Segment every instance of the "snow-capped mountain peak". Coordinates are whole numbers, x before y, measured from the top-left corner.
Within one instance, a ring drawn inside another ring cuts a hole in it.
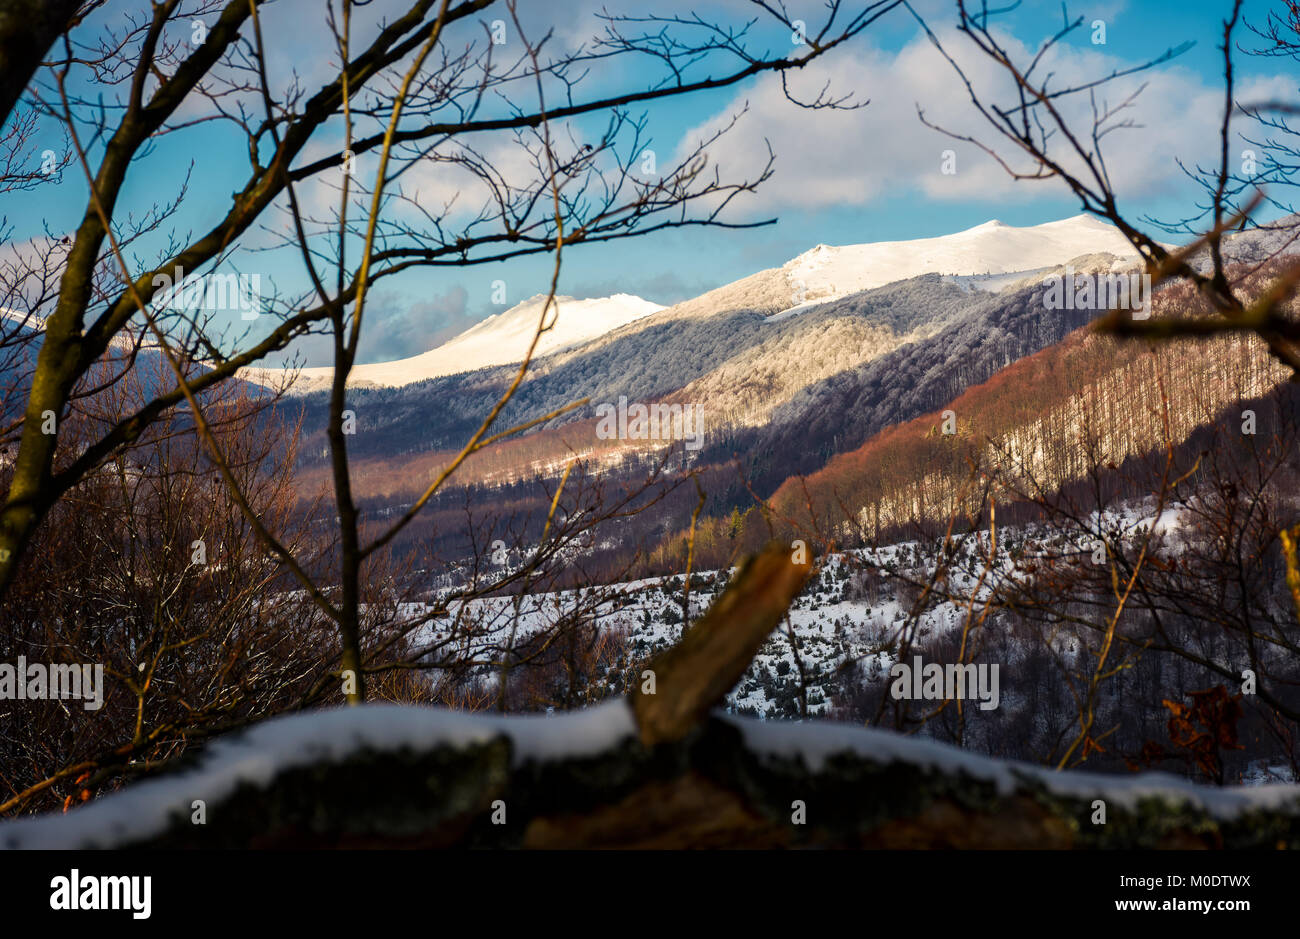
[[[1014,227],[993,219],[966,230],[938,237],[837,246],[819,245],[786,263],[782,270],[798,303],[823,302],[929,272],[950,275],[1005,274],[1055,266],[1080,255],[1107,253],[1136,260],[1137,254],[1117,228],[1092,216],[1082,215],[1029,227]]]
[[[397,387],[430,378],[462,373],[486,367],[513,364],[523,360],[543,312],[547,294],[538,294],[502,312],[488,317],[440,346],[406,359],[354,366],[350,379],[352,384]],[[549,328],[542,334],[534,354],[536,358],[594,338],[663,309],[660,305],[626,293],[603,298],[578,300],[571,297],[557,297],[555,305],[546,315]],[[301,394],[327,387],[333,367],[302,368],[292,390]],[[262,384],[274,384],[286,374],[281,369],[250,369],[243,377]]]

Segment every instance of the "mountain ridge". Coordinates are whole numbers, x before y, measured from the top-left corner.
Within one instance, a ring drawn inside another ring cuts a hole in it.
[[[1083,255],[1111,254],[1136,263],[1139,257],[1116,228],[1089,216],[1080,216],[1019,228],[995,219],[959,232],[922,239],[870,242],[840,246],[820,244],[777,267],[762,270],[666,308],[627,294],[584,300],[558,296],[560,311],[555,332],[544,334],[533,359],[553,358],[560,365],[573,356],[596,351],[608,343],[662,324],[749,310],[773,318],[801,313],[815,306],[930,273],[954,276],[1005,275],[1049,268]],[[396,387],[521,361],[545,295],[539,294],[502,313],[492,315],[435,349],[390,362],[355,366],[349,381],[352,387]],[[331,366],[299,369],[291,391],[305,395],[328,386]],[[276,369],[251,369],[245,377],[270,386],[292,373]],[[566,320],[565,311],[576,311],[580,316]]]

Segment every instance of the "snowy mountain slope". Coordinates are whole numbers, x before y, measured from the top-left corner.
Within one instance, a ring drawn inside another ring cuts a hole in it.
[[[536,356],[558,353],[556,365],[596,352],[615,342],[657,326],[700,320],[742,311],[760,313],[775,319],[853,294],[928,273],[973,277],[970,287],[995,292],[1007,282],[983,275],[1025,274],[1056,266],[1082,255],[1108,253],[1136,261],[1136,255],[1115,227],[1083,215],[1025,228],[1012,227],[995,220],[951,235],[906,241],[880,242],[834,247],[821,244],[777,268],[763,270],[667,308],[624,294],[593,300],[562,299],[556,328],[544,335]],[[420,381],[521,361],[543,300],[540,295],[480,323],[436,349],[399,361],[356,366],[351,383],[357,387],[399,387]],[[293,391],[306,394],[327,387],[330,367],[300,369]],[[247,378],[269,385],[284,377],[283,369],[253,369]]]
[[[1238,427],[1244,401],[1262,415],[1285,398],[1287,369],[1272,359],[1259,341],[1241,337],[1190,340],[1157,348],[1125,343],[1081,329],[1034,355],[1013,357],[1010,365],[999,371],[985,350],[958,342],[955,363],[991,377],[986,382],[965,381],[965,390],[941,401],[942,388],[963,386],[945,382],[907,382],[905,395],[882,381],[860,380],[852,399],[828,389],[811,402],[796,400],[786,415],[781,408],[756,437],[753,449],[780,437],[782,420],[797,421],[805,443],[834,431],[846,437],[846,425],[820,429],[808,414],[843,412],[845,400],[877,430],[860,447],[846,448],[819,470],[786,480],[775,492],[773,503],[796,517],[807,504],[823,518],[849,504],[863,509],[857,521],[876,525],[905,524],[917,515],[940,516],[949,509],[916,497],[919,490],[948,494],[959,489],[970,473],[966,455],[976,453],[983,467],[1000,467],[1009,492],[1051,491],[1086,476],[1100,459],[1111,467],[1155,453],[1158,465],[1167,439],[1194,455],[1207,448],[1209,426],[1227,414],[1228,427]],[[946,411],[959,416],[956,448],[933,432]],[[1155,316],[1181,308],[1183,298],[1157,294]],[[906,421],[901,415],[916,412],[918,390],[933,404],[928,412]],[[1281,416],[1270,416],[1270,426],[1283,427]],[[929,355],[943,348],[935,342]]]
[[[909,287],[909,293],[895,297],[901,308],[931,309],[946,290],[964,298],[957,315],[942,316],[912,326],[912,335],[900,335],[897,346],[824,377],[816,376],[769,410],[764,424],[746,427],[734,436],[718,435],[716,450],[710,437],[700,455],[702,462],[727,460],[732,450],[747,454],[746,475],[759,492],[771,492],[788,476],[816,471],[834,453],[854,449],[883,429],[938,408],[970,386],[987,380],[1005,366],[1056,342],[1093,318],[1090,311],[1044,309],[1041,282],[1006,288],[999,293],[969,292],[936,274],[858,294],[781,321],[770,328],[807,322],[810,326],[823,316],[823,308],[839,309],[843,315],[868,299]],[[744,491],[736,490],[719,497],[740,499]],[[789,447],[789,440],[799,440],[799,447]]]
[[[831,453],[857,446],[886,425],[922,414],[1013,361],[1057,341],[1092,317],[1088,311],[1044,311],[1040,283],[994,293],[969,290],[934,273],[811,307],[800,315],[775,321],[751,310],[664,321],[665,310],[589,345],[541,360],[500,417],[516,424],[544,415],[581,396],[599,402],[663,400],[695,405],[705,416],[705,463],[730,460],[732,452],[773,455],[761,466],[750,466],[761,489],[779,485],[791,472],[816,470]],[[348,401],[369,429],[353,443],[359,458],[414,454],[453,447],[474,429],[511,377],[508,368],[496,368],[394,388],[357,388]],[[566,425],[593,417],[590,407],[551,423],[557,459],[577,440]],[[307,426],[324,427],[323,401],[309,395]],[[792,434],[808,446],[788,447]]]
[[[0,307],[0,335],[12,342],[24,337],[39,340],[43,335],[45,327],[45,317],[35,312],[26,312],[6,307]],[[111,338],[108,345],[113,350],[130,352],[136,349],[155,351],[159,348],[156,342],[128,333],[118,333]]]
[[[567,355],[580,355],[629,333],[672,321],[699,319],[742,310],[763,313],[771,323],[845,296],[930,273],[943,274],[969,288],[995,293],[1017,280],[1064,264],[1081,255],[1113,254],[1121,267],[1140,259],[1116,228],[1090,216],[1079,216],[1019,229],[994,219],[968,230],[931,238],[835,246],[819,245],[776,268],[766,269],[667,308],[621,329],[611,330],[587,346],[575,347]]]
[[[819,442],[804,451],[811,472],[831,453],[859,445],[883,426],[927,411],[1018,358],[1057,341],[1091,317],[1086,313],[1043,311],[1042,276],[1072,262],[1077,269],[1127,267],[1138,261],[1112,227],[1083,217],[1021,229],[990,222],[943,238],[821,249],[665,309],[645,315],[539,360],[500,419],[516,423],[543,415],[581,396],[595,402],[672,400],[699,406],[718,445],[765,452],[788,452],[780,443],[796,429]],[[429,452],[453,446],[473,429],[513,375],[508,367],[494,367],[402,385],[391,379],[358,384],[351,402],[370,430],[356,445],[358,458]],[[827,292],[887,278],[891,283],[838,298],[817,299],[804,282],[805,300],[796,315],[778,316],[796,297],[789,272],[821,272]],[[907,265],[937,268],[928,274],[899,280]],[[763,439],[730,440],[726,427],[760,435]],[[404,368],[447,353],[449,346],[401,364]],[[494,319],[464,334],[465,343],[496,325]],[[770,485],[778,485],[789,467],[772,465]],[[569,415],[556,424],[591,418],[590,410]],[[367,366],[361,378],[399,365]],[[1104,244],[1125,255],[1093,250]],[[822,260],[815,270],[807,263],[813,254]],[[308,397],[309,410],[321,406]]]
[[[971,317],[988,297],[985,293],[972,296],[934,277],[897,282],[844,299],[817,303],[799,311],[797,323],[782,314],[764,318],[758,343],[731,352],[717,367],[697,377],[671,396],[673,400],[698,403],[711,414],[714,425],[757,426],[770,422],[774,410],[807,387],[862,366],[911,343],[924,342]]]
[[[520,362],[526,354],[542,312],[545,295],[537,295],[499,314],[487,318],[442,345],[416,356],[388,362],[358,365],[352,370],[351,385],[360,386],[398,387],[427,379]],[[660,305],[632,295],[620,294],[605,298],[580,300],[569,297],[557,297],[555,310],[548,314],[549,329],[540,337],[535,358],[578,344],[663,309]],[[292,389],[298,393],[310,393],[327,387],[333,367],[302,368]],[[285,375],[285,369],[251,369],[245,377],[269,386]]]
[[[1231,233],[1225,236],[1223,244],[1223,254],[1230,263],[1257,263],[1275,256],[1295,255],[1300,252],[1300,215],[1291,215],[1273,222],[1263,223],[1261,227]],[[1209,250],[1203,248],[1191,257],[1193,265],[1203,272],[1210,270]]]
[[[45,335],[45,318],[38,313],[0,307],[0,336],[6,352],[0,359],[0,386],[10,390],[0,410],[10,420],[16,419],[25,409],[38,357]],[[156,393],[175,386],[173,374],[156,341],[134,324],[111,337],[107,348],[81,384],[83,389],[96,388],[128,367],[136,386],[133,394]],[[245,387],[251,394],[261,393],[260,387],[254,385]]]
[[[1019,229],[994,220],[965,231],[934,238],[833,247],[821,245],[778,268],[765,270],[668,308],[556,356],[549,364],[558,371],[574,367],[589,377],[592,363],[636,346],[634,334],[654,335],[657,347],[681,333],[693,337],[684,354],[650,368],[654,355],[639,360],[622,354],[601,385],[619,384],[641,397],[678,391],[673,397],[704,404],[719,419],[748,425],[768,420],[772,410],[801,389],[841,371],[859,367],[904,344],[930,338],[961,320],[965,311],[954,310],[950,298],[936,293],[937,284],[903,286],[918,276],[933,273],[970,294],[964,308],[980,307],[982,298],[1040,284],[1043,275],[1072,262],[1079,271],[1096,267],[1117,270],[1134,266],[1140,259],[1116,228],[1087,215]],[[701,320],[721,323],[739,313],[764,314],[763,326],[774,327],[793,316],[805,316],[817,308],[819,325],[805,336],[781,327],[753,336],[742,326],[732,349],[721,348],[701,359],[698,330]],[[898,296],[873,295],[871,302],[855,296],[892,285],[898,286]],[[637,378],[648,370],[658,379],[651,389]],[[693,375],[683,367],[690,362],[704,367]],[[592,387],[582,392],[599,396],[605,389]]]
[[[1080,255],[1106,253],[1137,260],[1136,253],[1116,227],[1085,214],[1070,218],[1018,229],[995,219],[958,233],[932,238],[840,246],[819,245],[790,261],[781,269],[794,294],[793,309],[811,302],[840,297],[925,273],[956,275],[1007,274],[1054,266]]]
[[[785,322],[768,323],[761,314],[746,310],[665,321],[663,312],[643,319],[575,352],[566,352],[541,360],[500,417],[515,424],[541,416],[581,396],[594,403],[617,401],[621,395],[638,402],[685,396],[704,411],[710,431],[724,424],[754,424],[802,388],[910,342],[919,341],[974,314],[982,303],[997,303],[998,295],[972,294],[931,276],[888,286],[828,304]],[[511,377],[503,367],[395,388],[358,388],[349,400],[370,430],[354,442],[357,457],[419,452],[451,447],[475,426]],[[324,404],[312,395],[306,399],[309,425],[324,426],[314,412]],[[589,408],[556,423],[592,417]]]

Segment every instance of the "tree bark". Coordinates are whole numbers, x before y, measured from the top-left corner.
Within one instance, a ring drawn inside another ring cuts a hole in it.
[[[82,0],[0,0],[0,126],[5,123],[40,64],[44,55],[63,32],[71,26]]]

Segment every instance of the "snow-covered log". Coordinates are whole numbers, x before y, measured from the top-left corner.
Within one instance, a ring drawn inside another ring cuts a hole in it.
[[[1210,789],[1166,774],[1103,776],[993,760],[938,743],[850,725],[761,722],[705,712],[732,684],[807,575],[780,548],[758,557],[677,647],[654,662],[655,692],[555,717],[482,715],[389,705],[371,705],[283,717],[216,741],[171,771],[61,815],[0,823],[0,846],[11,848],[128,847],[435,847],[462,846],[549,848],[850,847],[1074,848],[1300,847],[1300,785]]]
[[[1216,790],[1160,773],[1120,777],[1050,770],[975,756],[946,745],[848,725],[772,723],[713,714],[678,742],[644,746],[628,703],[619,699],[578,713],[547,718],[484,716],[388,705],[369,705],[278,719],[212,745],[193,766],[128,788],[61,816],[17,820],[0,825],[0,845],[10,848],[119,847],[445,847],[454,845],[551,848],[630,847],[952,847],[991,848],[1144,847],[1300,847],[1300,788],[1291,784]]]

